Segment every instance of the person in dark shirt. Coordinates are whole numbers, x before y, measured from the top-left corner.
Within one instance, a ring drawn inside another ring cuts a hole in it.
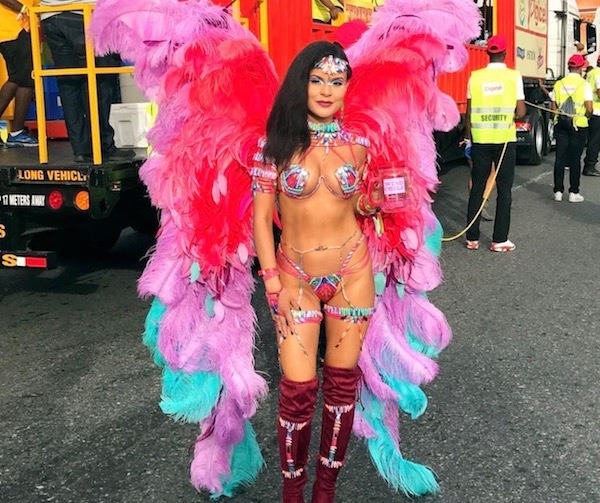
[[[28,27],[27,7],[32,2],[13,0],[0,0],[0,51],[6,63],[8,79],[0,89],[0,116],[4,113],[11,101],[15,99],[15,106],[12,127],[13,131],[7,136],[6,147],[36,147],[39,143],[24,130],[25,119],[33,96],[32,63],[31,42]]]

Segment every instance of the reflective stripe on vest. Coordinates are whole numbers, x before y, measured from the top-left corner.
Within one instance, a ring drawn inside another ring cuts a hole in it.
[[[569,97],[571,97],[574,105],[575,112],[574,125],[578,127],[588,127],[588,120],[585,114],[585,87],[586,81],[578,74],[572,73],[555,83],[554,90],[554,98],[558,108],[566,102]],[[556,116],[554,121],[558,121],[558,116]]]
[[[587,74],[586,78],[587,82],[591,85],[593,92],[593,107],[595,115],[600,113],[600,99],[597,92],[596,80],[600,75],[600,68],[596,67]]]
[[[507,68],[486,68],[471,73],[470,84],[471,107],[470,114],[472,140],[477,143],[484,143],[499,144],[516,141],[516,130],[514,122],[514,115],[517,99],[517,86],[518,72]]]

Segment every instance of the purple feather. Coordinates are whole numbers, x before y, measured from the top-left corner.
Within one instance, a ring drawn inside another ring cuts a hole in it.
[[[438,258],[423,246],[421,246],[410,266],[410,273],[406,280],[405,284],[408,291],[423,292],[430,291],[439,286],[442,281],[442,274]]]
[[[372,29],[366,31],[355,45],[348,51],[351,61],[359,56],[369,57],[374,48],[379,48],[383,51],[393,48],[415,33],[434,36],[446,41],[448,46],[443,54],[439,56],[436,62],[439,71],[456,71],[467,63],[459,46],[479,36],[480,31],[481,13],[473,2],[458,0],[387,0],[384,6],[375,14],[372,25]],[[452,54],[453,49],[461,54]]]
[[[387,400],[396,401],[398,396],[388,385],[384,383],[382,378],[369,352],[366,349],[361,352],[359,359],[359,366],[361,369],[363,376],[363,383],[367,385],[368,389],[379,398],[382,400]]]
[[[126,2],[119,0],[98,0],[90,28],[95,40],[97,53],[119,52],[126,60],[135,62],[136,68],[135,76],[140,88],[150,97],[156,92],[162,78],[170,66],[176,62],[177,54],[190,40],[199,41],[210,44],[212,35],[216,33],[222,38],[226,37],[235,40],[250,39],[253,35],[225,13],[221,7],[213,5],[205,0],[196,0],[192,2],[184,2],[177,0],[130,0]]]
[[[230,473],[232,446],[221,443],[214,433],[214,419],[210,418],[201,424],[201,433],[196,442],[194,450],[194,457],[190,469],[190,473],[192,485],[199,491],[203,489],[207,490],[214,494],[218,494],[223,490],[222,481],[228,477]]]
[[[245,432],[245,424],[244,415],[233,398],[229,396],[227,392],[223,392],[220,398],[215,419],[214,434],[220,444],[233,447],[243,440]]]
[[[357,436],[365,439],[377,437],[375,431],[371,428],[366,420],[362,415],[360,407],[357,407],[354,418],[353,425],[353,433]]]
[[[437,308],[426,298],[419,295],[407,295],[403,307],[407,312],[407,328],[418,338],[428,345],[436,348],[440,350],[444,349],[451,341],[452,333],[449,325],[443,313]]]
[[[399,430],[399,409],[396,403],[388,401],[384,405],[384,412],[383,421],[395,444],[398,444],[400,439]]]
[[[392,329],[384,303],[380,303],[377,309],[369,327],[365,341],[364,350],[376,361],[379,368],[388,374],[418,385],[429,382],[434,378],[438,371],[438,364],[433,360],[411,348],[405,337],[404,331]]]
[[[250,297],[253,290],[253,280],[248,272],[237,272],[220,298],[225,311],[224,317],[220,321],[199,307],[204,305],[209,292],[206,287],[198,283],[189,283],[184,297],[178,304],[171,307],[164,316],[159,341],[159,350],[170,366],[191,373],[199,370],[216,372],[220,376],[229,395],[239,404],[245,418],[251,417],[257,408],[258,400],[268,392],[265,380],[254,371],[253,336],[256,319],[250,301]]]
[[[182,268],[182,259],[177,240],[177,231],[168,216],[166,209],[162,216],[162,226],[157,239],[157,243],[153,253],[142,275],[138,281],[138,291],[141,297],[157,296],[163,304],[169,306],[178,303],[184,295],[186,286],[189,282],[189,277],[185,277]]]

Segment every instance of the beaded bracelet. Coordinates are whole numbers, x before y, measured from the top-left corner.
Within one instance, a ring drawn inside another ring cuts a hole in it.
[[[371,207],[365,200],[365,195],[361,194],[357,201],[356,207],[357,213],[364,217],[370,216],[376,212],[376,208]]]
[[[279,272],[277,268],[270,268],[268,269],[262,269],[258,271],[258,275],[262,277],[263,277],[263,281],[268,281],[268,280],[273,278],[279,276]]]
[[[270,308],[274,309],[276,313],[279,296],[283,288],[282,287],[278,290],[273,292],[266,291],[267,302]]]

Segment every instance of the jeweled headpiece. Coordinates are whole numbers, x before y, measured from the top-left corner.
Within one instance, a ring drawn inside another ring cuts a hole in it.
[[[333,55],[325,56],[314,65],[314,67],[319,69],[328,75],[332,75],[346,72],[348,68],[348,62],[340,58],[334,57]]]

